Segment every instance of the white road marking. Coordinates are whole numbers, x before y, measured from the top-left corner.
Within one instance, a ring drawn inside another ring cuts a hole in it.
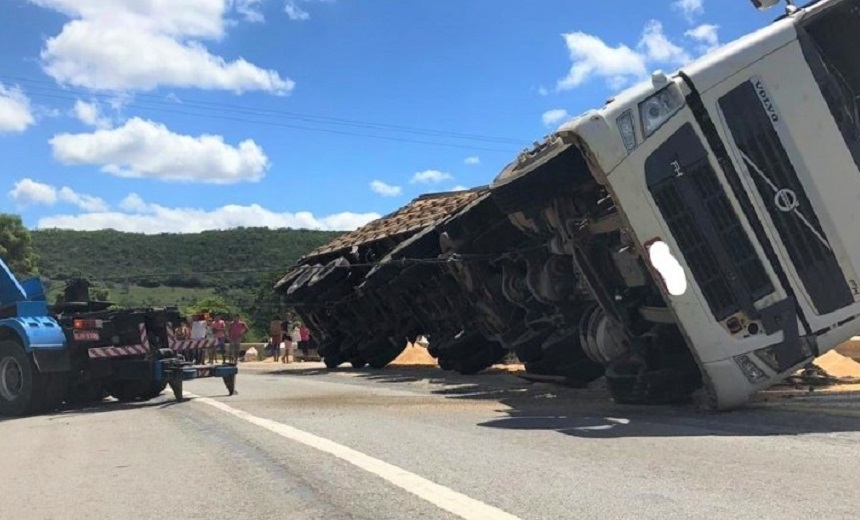
[[[195,398],[193,402],[203,403],[279,435],[336,457],[373,474],[404,490],[409,492],[465,520],[521,520],[515,516],[398,467],[327,439],[269,419],[262,418],[235,408],[216,400],[191,394],[186,392],[186,396]]]

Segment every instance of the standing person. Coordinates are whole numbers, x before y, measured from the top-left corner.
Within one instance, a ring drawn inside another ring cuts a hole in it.
[[[194,315],[193,314],[190,335],[190,340],[205,340],[207,336],[207,323],[202,313],[198,313]],[[198,348],[200,349],[195,349],[190,353],[195,363],[202,364],[205,362],[204,354],[206,349]]]
[[[280,319],[276,314],[270,323],[269,336],[270,334],[270,342],[272,346],[273,362],[277,362],[280,354],[280,345],[283,340],[283,332]]]
[[[282,337],[282,343],[284,348],[281,359],[282,363],[288,363],[289,360],[292,353],[293,345],[293,339],[291,335],[290,328],[291,326],[289,313],[287,314],[281,323]]]
[[[214,363],[217,358],[217,354],[220,352],[222,358],[222,362],[226,362],[226,333],[227,326],[220,314],[215,316],[215,320],[213,321],[211,326],[213,335],[216,343],[214,351],[210,356],[210,360]]]
[[[291,335],[293,342],[294,349],[300,345],[300,337],[301,339],[300,328],[298,322],[295,322],[291,330]]]
[[[300,339],[299,346],[303,353],[303,359],[307,359],[309,354],[309,350],[310,330],[306,327],[304,323],[301,323],[299,331],[300,333]]]
[[[239,314],[235,314],[232,321],[230,322],[228,331],[229,343],[228,358],[230,363],[238,363],[241,345],[241,341],[249,329],[246,323],[241,319]]]

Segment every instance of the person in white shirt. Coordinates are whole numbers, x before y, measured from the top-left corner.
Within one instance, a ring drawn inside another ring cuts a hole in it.
[[[202,314],[196,314],[191,328],[191,340],[202,340],[207,338],[208,325],[207,322]],[[192,357],[196,363],[202,363],[205,359],[205,349],[195,349],[192,353]]]

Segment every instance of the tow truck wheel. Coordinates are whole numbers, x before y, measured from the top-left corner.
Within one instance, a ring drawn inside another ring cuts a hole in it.
[[[6,340],[0,342],[0,414],[7,416],[20,416],[28,413],[33,396],[33,392],[35,369],[20,345],[16,342]]]
[[[146,387],[146,383],[130,380],[120,380],[110,384],[108,388],[110,395],[119,401],[124,402],[134,401],[139,398],[152,398],[154,395],[147,397],[154,389]]]
[[[0,415],[9,416],[21,416],[45,411],[52,408],[61,403],[64,397],[65,383],[65,374],[40,374],[33,361],[24,351],[22,347],[17,341],[3,340],[0,344]]]
[[[85,384],[74,385],[69,388],[66,400],[69,404],[87,404],[101,401],[108,395],[101,384],[96,382],[83,383]]]
[[[168,383],[165,379],[164,381],[158,382],[153,383],[149,390],[141,396],[144,399],[151,399],[156,397],[160,395],[166,388]]]

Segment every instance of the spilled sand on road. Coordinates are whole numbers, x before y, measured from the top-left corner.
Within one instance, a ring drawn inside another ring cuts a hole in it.
[[[437,365],[437,360],[430,355],[427,349],[417,344],[407,343],[405,350],[389,364],[389,366],[400,367],[408,366],[427,367]]]
[[[405,350],[387,366],[400,368],[407,367],[438,367],[437,359],[430,355],[426,348],[417,343],[407,343]],[[523,364],[495,364],[484,371],[487,372],[522,372],[526,369]]]
[[[828,375],[839,378],[860,378],[860,363],[849,357],[843,355],[835,350],[831,350],[814,360],[814,364],[826,372]]]

